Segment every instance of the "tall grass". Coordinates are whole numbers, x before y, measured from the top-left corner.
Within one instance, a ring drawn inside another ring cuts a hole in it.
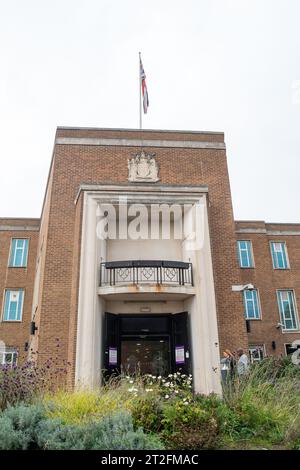
[[[146,396],[148,392],[142,377],[128,378],[124,377],[112,378],[106,384],[99,389],[93,391],[89,388],[79,388],[74,391],[60,390],[57,393],[45,396],[44,400],[49,418],[59,418],[66,424],[81,424],[90,421],[96,420],[115,413],[123,411],[131,411],[139,398]],[[151,394],[157,394],[159,390],[155,387],[151,387]]]
[[[240,379],[236,378],[232,381],[227,383],[224,388],[224,401],[227,406],[238,414],[240,418],[240,425],[244,431],[245,436],[248,429],[248,436],[261,437],[275,442],[293,440],[300,437],[300,367],[276,358],[269,358],[259,363],[252,366],[248,374]]]

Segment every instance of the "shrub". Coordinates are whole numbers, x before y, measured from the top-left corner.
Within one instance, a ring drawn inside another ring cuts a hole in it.
[[[131,415],[125,412],[109,416],[100,420],[82,425],[65,425],[59,419],[53,420],[46,420],[40,423],[37,434],[37,440],[39,448],[48,449],[67,450],[65,449],[78,450],[82,449],[89,450],[149,450],[162,449],[163,445],[157,437],[145,434],[141,428],[136,431],[134,430]]]
[[[132,415],[135,428],[142,427],[146,431],[155,433],[159,432],[162,428],[162,424],[163,414],[162,415],[163,406],[160,397],[151,394],[147,396],[138,398],[132,403],[131,408]]]
[[[35,446],[35,440],[36,430],[39,423],[43,418],[43,409],[39,406],[28,406],[21,404],[15,407],[8,406],[0,415],[0,449],[2,450],[27,449]]]
[[[65,424],[84,424],[90,421],[94,421],[123,410],[130,410],[135,397],[126,390],[119,387],[111,388],[107,387],[102,387],[99,391],[94,390],[84,389],[71,392],[61,390],[53,395],[46,395],[44,400],[47,416],[53,419],[59,419]]]
[[[218,423],[215,417],[199,403],[195,401],[191,401],[179,399],[174,399],[164,406],[163,413],[163,418],[162,422],[163,426],[162,436],[164,441],[168,448],[173,449],[195,450],[200,449],[211,449],[217,447],[219,439],[219,428]]]
[[[144,433],[141,428],[134,430],[132,418],[129,412],[123,412],[111,415],[99,420],[89,422],[85,424],[75,424],[67,425],[63,423],[61,419],[50,419],[46,417],[44,408],[40,405],[27,405],[21,404],[15,407],[8,406],[0,416],[0,450],[34,449],[79,450],[152,450],[165,448],[158,437]]]
[[[276,358],[269,358],[252,367],[248,375],[241,379],[237,379],[224,388],[224,400],[229,409],[235,414],[234,429],[230,436],[235,439],[262,438],[274,443],[281,441],[296,440],[300,435],[300,375],[299,368],[287,361]]]
[[[146,434],[143,431],[141,427],[135,431],[133,425],[131,414],[122,412],[115,415],[106,417],[95,426],[91,424],[88,424],[85,442],[87,449],[112,450],[149,450],[162,449],[164,448],[161,442],[157,436]]]
[[[59,359],[59,354],[54,358],[50,358],[39,366],[33,361],[28,361],[23,364],[10,366],[11,365],[0,366],[0,410],[9,405],[13,405],[19,402],[33,402],[36,398],[41,396],[50,391],[52,392],[57,390],[64,384],[69,364],[67,361]],[[56,342],[57,353],[59,350],[59,340],[57,337]]]

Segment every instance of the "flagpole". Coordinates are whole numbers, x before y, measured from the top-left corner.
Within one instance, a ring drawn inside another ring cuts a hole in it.
[[[142,91],[141,74],[141,66],[140,68],[141,60],[141,52],[139,52],[139,126],[141,130],[142,128]]]

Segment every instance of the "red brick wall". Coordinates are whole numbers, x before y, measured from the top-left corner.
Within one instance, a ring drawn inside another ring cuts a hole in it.
[[[276,328],[277,323],[281,321],[278,306],[276,294],[276,289],[293,289],[295,294],[296,302],[299,308],[300,304],[300,224],[266,224],[262,222],[241,221],[236,223],[236,230],[259,230],[266,233],[237,233],[237,239],[242,240],[251,240],[253,248],[255,268],[251,269],[240,269],[242,282],[243,284],[252,283],[258,288],[261,306],[262,315],[261,320],[251,320],[251,332],[248,334],[249,344],[265,344],[267,355],[277,355],[285,353],[284,346],[285,343],[291,343],[296,339],[300,339],[300,333],[282,333],[281,328]],[[273,269],[270,247],[270,241],[286,242],[286,245],[291,269],[285,270],[277,270]],[[299,235],[275,234],[270,234],[269,231],[279,231],[298,232]],[[272,350],[272,341],[276,341],[276,350]]]
[[[75,341],[74,320],[76,316],[76,303],[75,298],[78,293],[78,269],[72,269],[78,265],[77,253],[79,245],[78,220],[74,200],[81,183],[127,183],[128,172],[127,161],[131,154],[139,151],[140,147],[73,145],[56,145],[53,163],[53,177],[44,272],[43,290],[39,331],[39,354],[46,357],[53,354],[56,336],[61,338],[61,353],[65,358],[74,356]],[[160,184],[185,185],[207,185],[209,189],[209,217],[217,300],[218,320],[221,344],[221,348],[236,348],[247,344],[244,319],[241,314],[242,302],[239,295],[231,291],[232,284],[240,283],[240,272],[235,260],[235,235],[229,182],[225,151],[212,149],[164,148],[152,148],[145,148],[146,152],[155,152],[160,170]],[[98,137],[148,139],[171,140],[196,140],[222,142],[224,134],[198,134],[165,132],[127,131],[67,130],[59,129],[56,134],[61,137]]]
[[[39,232],[35,230],[21,230],[24,226],[29,227],[39,227],[39,219],[0,219],[0,309],[1,313],[0,332],[0,340],[4,342],[7,346],[19,349],[19,362],[21,362],[28,356],[24,349],[24,345],[29,339],[29,332],[31,317],[32,302],[37,246]],[[4,296],[5,289],[9,289],[24,288],[24,300],[22,322],[6,322],[2,321],[2,317]],[[26,268],[14,268],[8,267],[8,261],[10,252],[11,238],[29,238],[28,264]],[[20,227],[17,229],[11,229],[14,227]]]

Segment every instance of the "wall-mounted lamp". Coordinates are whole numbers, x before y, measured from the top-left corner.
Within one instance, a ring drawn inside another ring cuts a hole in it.
[[[235,292],[240,292],[246,290],[254,290],[255,288],[253,284],[249,283],[250,284],[240,285],[232,285],[232,291]]]
[[[276,348],[276,342],[273,340],[271,344],[273,350],[277,349]]]
[[[30,324],[30,335],[35,335],[35,331],[38,330],[38,326],[37,328],[36,325],[34,321],[33,320]]]

